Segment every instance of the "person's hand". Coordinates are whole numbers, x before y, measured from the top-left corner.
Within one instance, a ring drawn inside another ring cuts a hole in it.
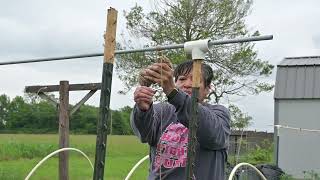
[[[139,108],[140,110],[145,111],[149,110],[150,107],[153,101],[152,100],[153,97],[155,93],[155,89],[154,91],[152,88],[144,86],[139,86],[141,87],[137,87],[134,93],[134,100]]]
[[[143,74],[144,78],[157,83],[162,87],[165,94],[168,95],[175,87],[174,81],[173,78],[173,71],[169,65],[165,63],[155,63],[151,65],[148,68],[143,71]]]
[[[155,83],[157,83],[146,78],[144,77],[146,73],[146,69],[145,69],[141,71],[140,71],[138,79],[139,84],[142,86],[146,86],[148,87]],[[173,66],[170,60],[170,59],[165,56],[161,56],[157,59],[157,63],[164,63],[168,65],[171,70]]]

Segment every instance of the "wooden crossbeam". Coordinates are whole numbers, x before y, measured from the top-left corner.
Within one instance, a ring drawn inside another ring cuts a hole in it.
[[[98,90],[91,90],[83,99],[76,104],[70,112],[70,116],[72,116],[81,106],[82,105]]]
[[[47,85],[45,86],[26,86],[25,88],[25,92],[28,93],[35,93],[39,94],[41,92],[55,92],[59,91],[59,85]],[[86,84],[71,84],[70,83],[68,91],[74,91],[91,90],[97,90],[101,89],[101,83],[88,83]]]
[[[58,101],[42,92],[39,92],[38,95],[39,96],[43,99],[44,99],[51,103],[54,107],[58,107],[59,103]]]

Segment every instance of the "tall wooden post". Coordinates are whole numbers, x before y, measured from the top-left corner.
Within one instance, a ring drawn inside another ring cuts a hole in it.
[[[198,103],[199,91],[200,87],[201,73],[202,59],[194,59],[193,62],[193,69],[192,76],[193,74],[192,87],[192,104],[191,121],[189,121],[188,145],[187,161],[186,178],[188,180],[193,180],[194,178],[195,159],[197,143],[198,143],[196,134],[197,132],[199,119],[198,118]]]
[[[97,132],[96,147],[95,162],[94,175],[93,180],[103,180],[104,178],[105,161],[106,157],[107,141],[107,125],[110,120],[110,101],[112,80],[114,56],[116,41],[115,42],[116,36],[117,12],[114,8],[108,9],[107,22],[107,26],[105,38],[104,60],[103,67],[102,79],[101,88],[100,102],[99,117],[97,124]]]
[[[101,89],[101,84],[99,83],[75,84],[71,84],[67,81],[60,81],[60,85],[56,85],[34,86],[26,86],[25,92],[30,93],[36,93],[42,98],[47,100],[56,107],[59,107],[59,148],[69,147],[69,117],[73,115],[97,90]],[[59,153],[59,180],[68,180],[68,155],[67,151]],[[90,92],[80,101],[71,109],[69,109],[69,91],[81,91],[83,90],[90,90]],[[47,92],[55,92],[59,91],[59,102],[44,93]]]
[[[68,110],[69,104],[69,82],[67,81],[60,81],[59,92],[60,95],[59,100],[59,148],[62,148],[69,147],[69,108]],[[68,174],[68,152],[66,151],[64,152],[60,152],[59,155],[59,179],[62,180],[67,180],[69,179]]]

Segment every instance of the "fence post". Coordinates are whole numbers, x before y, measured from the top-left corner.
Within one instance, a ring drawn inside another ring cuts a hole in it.
[[[111,91],[113,68],[115,47],[116,45],[116,35],[117,15],[117,11],[112,8],[108,9],[107,21],[107,25],[105,37],[105,42],[104,59],[102,77],[101,90],[100,99],[99,118],[97,122],[97,133],[96,146],[95,163],[93,180],[104,180],[104,172],[106,164],[105,161],[106,157],[107,143],[107,125],[109,125],[110,117],[110,107]]]
[[[69,147],[69,108],[68,110],[69,102],[69,82],[67,81],[60,81],[59,94],[59,144],[59,148],[62,148]],[[64,152],[60,152],[59,155],[59,179],[62,180],[67,180],[69,179],[68,172],[68,152],[66,151]]]

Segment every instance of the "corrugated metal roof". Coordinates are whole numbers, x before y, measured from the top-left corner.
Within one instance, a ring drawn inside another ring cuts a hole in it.
[[[302,57],[287,57],[278,64],[278,66],[297,66],[314,65],[320,65],[320,56],[306,56]]]
[[[277,66],[276,85],[275,83],[274,99],[307,99],[320,98],[320,56],[314,56],[312,57],[294,57],[286,58]]]

